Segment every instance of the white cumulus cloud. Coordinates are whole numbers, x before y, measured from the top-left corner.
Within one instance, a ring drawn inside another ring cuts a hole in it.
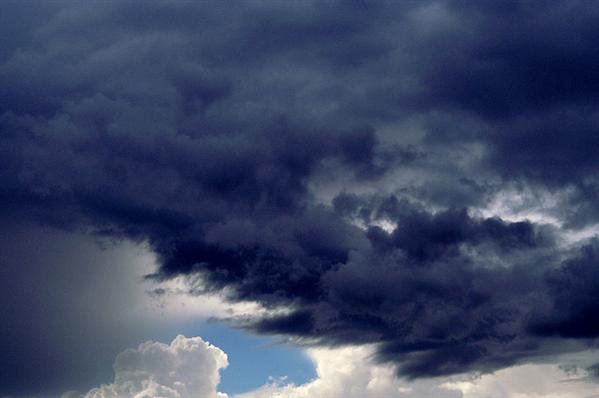
[[[467,375],[411,381],[398,379],[392,367],[373,362],[373,347],[363,346],[328,349],[323,348],[309,349],[307,353],[315,365],[317,376],[313,381],[300,385],[290,384],[286,378],[274,379],[256,390],[237,395],[233,398],[378,398],[383,397],[406,398],[566,398],[599,397],[599,384],[592,381],[582,367],[570,367],[570,371],[565,371],[555,364],[527,364],[504,369],[491,374],[475,377]],[[228,357],[222,350],[198,337],[189,338],[178,336],[169,344],[149,341],[142,344],[136,349],[128,349],[118,355],[114,364],[115,382],[92,389],[84,395],[65,393],[62,398],[228,398],[227,394],[218,392],[220,377],[219,371],[228,366]],[[576,355],[587,364],[596,363],[597,353],[589,351],[587,355]],[[573,358],[563,357],[566,364]]]
[[[374,364],[371,359],[373,350],[370,346],[329,349],[308,349],[308,355],[315,364],[317,376],[313,381],[302,385],[285,384],[280,381],[273,381],[254,391],[236,396],[236,398],[374,398],[387,397],[410,398],[456,398],[461,397],[460,393],[441,387],[438,380],[430,380],[411,382],[398,379],[391,367]]]
[[[120,353],[115,360],[114,367],[115,378],[113,383],[94,388],[85,394],[83,398],[224,398],[228,396],[217,391],[217,387],[220,381],[219,371],[228,366],[228,359],[226,354],[221,350],[198,337],[189,338],[179,335],[169,344],[149,341],[141,344],[137,349],[128,349]]]
[[[283,380],[272,381],[257,390],[236,396],[235,398],[379,398],[383,397],[404,398],[582,398],[599,397],[599,384],[593,382],[586,377],[586,372],[580,371],[575,374],[566,374],[557,364],[527,364],[504,369],[496,372],[478,377],[467,375],[411,381],[398,379],[391,367],[377,364],[372,362],[373,350],[368,347],[349,347],[333,349],[314,349],[307,352],[316,365],[317,377],[311,382],[298,386],[287,383]]]

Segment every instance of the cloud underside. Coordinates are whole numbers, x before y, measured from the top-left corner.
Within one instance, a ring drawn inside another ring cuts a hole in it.
[[[597,225],[598,113],[599,74],[595,46],[599,39],[598,9],[585,2],[495,4],[442,1],[365,4],[343,2],[322,4],[265,2],[241,4],[233,9],[215,3],[151,3],[45,4],[35,13],[19,3],[2,3],[0,66],[0,212],[5,219],[33,221],[62,228],[147,243],[160,260],[153,280],[187,277],[194,293],[225,291],[230,301],[255,302],[284,315],[235,319],[236,324],[256,332],[288,336],[299,343],[330,346],[373,344],[377,361],[393,364],[400,375],[410,378],[491,371],[531,360],[592,347],[599,332],[599,243],[593,239],[566,239]]]

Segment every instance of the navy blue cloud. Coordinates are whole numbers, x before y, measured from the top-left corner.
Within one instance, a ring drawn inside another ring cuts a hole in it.
[[[592,246],[564,250],[560,245],[558,228],[528,221],[515,222],[476,215],[499,191],[528,190],[556,197],[554,216],[570,230],[597,222],[596,135],[598,14],[588,2],[548,3],[477,2],[434,2],[244,3],[231,7],[225,4],[107,2],[90,5],[63,3],[44,5],[44,18],[34,5],[2,4],[0,67],[0,215],[7,220],[20,219],[149,243],[161,262],[152,279],[202,275],[204,291],[227,290],[230,300],[253,300],[271,308],[286,307],[291,313],[274,318],[245,320],[240,326],[262,333],[282,334],[320,345],[378,343],[378,359],[396,364],[400,375],[412,377],[491,370],[571,348],[561,338],[576,338],[576,348],[588,346],[599,333],[596,323],[586,320],[595,309],[597,263]]]

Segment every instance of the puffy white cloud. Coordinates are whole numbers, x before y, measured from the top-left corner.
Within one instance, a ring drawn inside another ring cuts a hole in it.
[[[583,368],[595,362],[597,352],[589,352],[562,358],[566,363],[573,359],[581,360],[585,363],[582,367],[570,366],[565,371],[555,364],[528,364],[504,369],[494,373],[477,377],[466,375],[432,379],[408,381],[397,378],[392,367],[373,363],[373,346],[328,349],[320,348],[306,350],[315,365],[317,377],[304,385],[295,385],[284,379],[273,379],[257,390],[237,395],[233,398],[377,398],[384,397],[407,398],[582,398],[599,396],[599,384],[591,382]],[[113,383],[94,388],[82,396],[67,392],[62,398],[229,398],[226,394],[217,391],[220,380],[219,371],[228,365],[227,355],[221,350],[198,337],[189,338],[178,336],[169,344],[149,341],[142,344],[136,349],[125,350],[117,356],[114,366],[115,377]]]
[[[117,356],[114,366],[115,377],[114,382],[91,390],[83,398],[226,398],[227,395],[216,391],[220,380],[219,370],[228,367],[228,359],[226,354],[221,350],[198,337],[189,338],[179,335],[169,344],[149,341],[141,344],[137,349],[128,349],[122,352]]]
[[[424,398],[428,397],[447,398],[461,397],[460,393],[440,387],[438,380],[430,380],[411,382],[398,379],[391,367],[374,364],[371,359],[372,353],[372,347],[363,346],[332,349],[314,349],[308,350],[308,354],[316,366],[317,378],[306,384],[298,386],[291,384],[284,384],[280,381],[273,381],[255,391],[240,395],[235,398],[377,398],[381,397]]]
[[[396,377],[391,367],[376,364],[372,362],[372,349],[365,347],[335,349],[316,349],[307,351],[316,365],[317,379],[303,385],[285,384],[285,380],[274,380],[255,391],[239,395],[234,398],[375,398],[386,397],[409,398],[570,398],[595,397],[599,396],[599,384],[589,382],[584,371],[579,371],[568,374],[554,364],[528,364],[504,369],[492,374],[475,377],[471,375],[412,381],[401,380]]]
[[[599,384],[590,381],[584,371],[568,374],[554,364],[527,364],[519,366],[503,369],[492,374],[484,375],[477,379],[448,381],[441,384],[442,388],[460,392],[462,398],[587,398],[599,396]]]

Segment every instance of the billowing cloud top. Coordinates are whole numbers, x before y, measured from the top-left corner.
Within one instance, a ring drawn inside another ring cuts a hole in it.
[[[217,387],[220,381],[219,370],[228,366],[227,355],[218,348],[204,341],[199,337],[188,338],[179,335],[169,345],[150,341],[143,343],[136,349],[128,349],[119,354],[115,361],[114,368],[115,377],[114,382],[91,390],[81,398],[149,398],[153,397],[174,398],[227,398],[226,394],[217,392]],[[76,394],[65,394],[65,396],[76,396]]]
[[[155,280],[188,275],[195,291],[225,291],[231,301],[256,301],[285,315],[246,319],[240,324],[255,331],[289,336],[300,342],[329,345],[375,344],[377,359],[394,364],[401,375],[413,378],[473,371],[489,371],[535,358],[593,346],[599,333],[599,242],[585,238],[599,220],[597,169],[599,77],[596,48],[599,41],[599,10],[588,2],[457,2],[449,1],[286,3],[207,3],[128,2],[25,4],[6,2],[0,5],[0,210],[4,219],[30,221],[148,243],[161,262]]]

